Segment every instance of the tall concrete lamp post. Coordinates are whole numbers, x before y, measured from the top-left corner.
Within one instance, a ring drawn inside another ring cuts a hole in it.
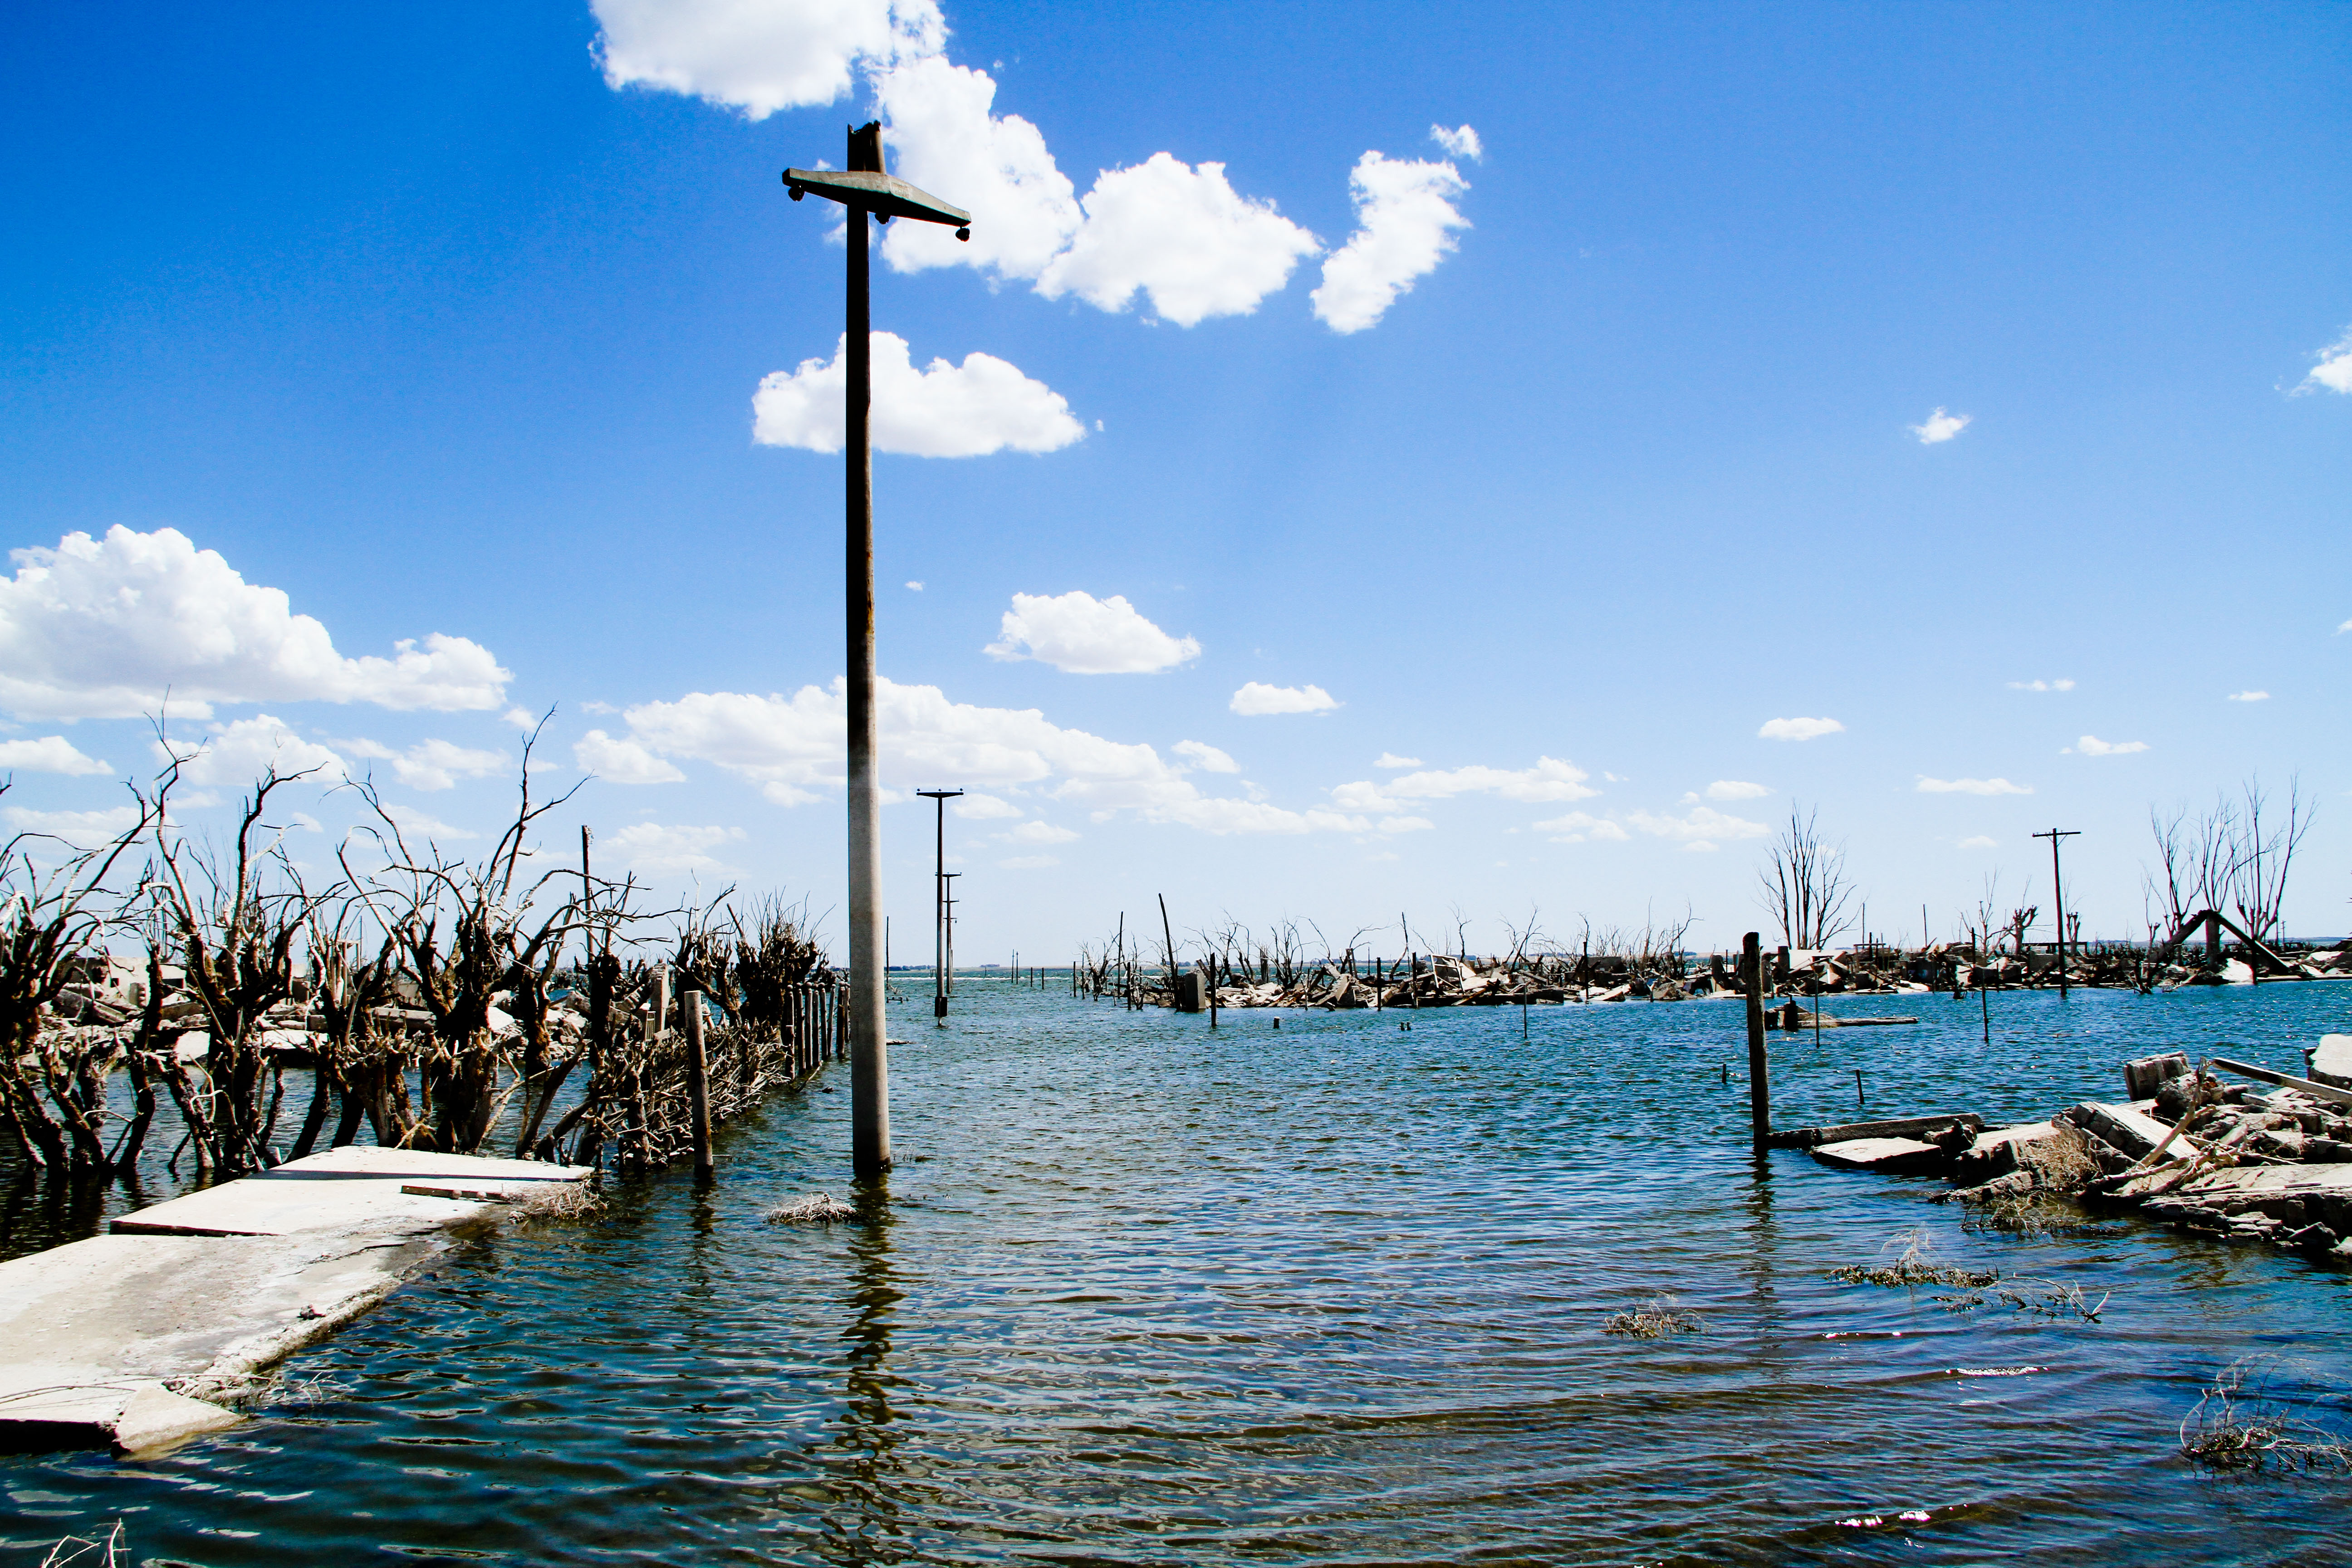
[[[794,202],[812,193],[847,208],[845,466],[850,1017],[854,1172],[864,1177],[890,1168],[887,1040],[875,707],[876,663],[874,613],[870,432],[870,315],[867,217],[883,224],[896,217],[949,225],[968,241],[970,215],[886,174],[879,122],[849,131],[846,171],[787,169],[781,177]]]

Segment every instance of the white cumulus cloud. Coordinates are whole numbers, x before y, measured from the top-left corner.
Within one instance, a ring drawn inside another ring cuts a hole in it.
[[[1405,799],[1441,799],[1466,794],[1491,794],[1515,802],[1538,803],[1589,798],[1600,793],[1583,783],[1591,775],[1570,762],[1544,756],[1528,769],[1502,769],[1478,763],[1451,770],[1433,770],[1412,773],[1385,782],[1381,787],[1389,795]]]
[[[1773,792],[1769,786],[1750,782],[1729,780],[1717,780],[1708,784],[1704,793],[1708,799],[1721,801],[1759,798],[1770,795]]]
[[[983,820],[1018,818],[1024,815],[1022,808],[1003,797],[983,792],[969,792],[961,796],[950,800],[950,812],[959,818],[966,820]]]
[[[1051,723],[1036,710],[1010,710],[952,702],[937,687],[902,685],[884,678],[877,682],[877,726],[883,782],[894,790],[931,784],[993,788],[1032,786],[1105,819],[1130,810],[1146,822],[1187,826],[1213,833],[1370,832],[1367,817],[1331,810],[1294,811],[1263,801],[1212,797],[1148,744],[1121,742]],[[759,785],[770,800],[784,805],[805,804],[842,786],[845,777],[845,686],[837,679],[829,689],[807,686],[791,696],[694,692],[675,701],[641,704],[627,710],[631,739],[656,756],[707,761]]]
[[[478,643],[440,635],[394,644],[394,658],[341,656],[320,621],[292,612],[285,592],[247,583],[222,557],[168,527],[145,534],[117,525],[101,541],[76,531],[55,546],[15,550],[16,576],[0,582],[0,706],[25,716],[119,719],[157,711],[169,689],[172,710],[182,718],[209,718],[213,704],[295,700],[365,701],[394,709],[478,710],[498,707],[511,674]]]
[[[602,31],[595,50],[608,83],[691,94],[759,120],[785,107],[836,101],[863,77],[876,95],[892,172],[972,213],[970,242],[958,242],[943,226],[897,222],[883,231],[882,254],[895,268],[969,266],[1004,279],[1028,280],[1050,299],[1070,292],[1106,310],[1126,310],[1139,291],[1160,320],[1188,327],[1213,316],[1245,314],[1286,283],[1300,258],[1320,253],[1321,241],[1265,201],[1234,191],[1220,162],[1185,163],[1163,149],[1139,163],[1102,170],[1083,199],[1033,121],[996,111],[997,84],[987,71],[949,59],[942,16],[932,0],[592,0]],[[1433,127],[1432,137],[1454,157],[1481,155],[1475,130]]]
[[[400,752],[366,739],[338,742],[347,755],[392,762],[399,784],[428,792],[451,789],[458,779],[487,776],[507,770],[512,759],[503,752],[463,748],[445,740],[432,739]]]
[[[1998,841],[1988,836],[1978,835],[1964,838],[1958,842],[1958,847],[1964,849],[1995,847]]]
[[[1232,188],[1219,162],[1190,165],[1161,151],[1136,166],[1104,171],[1081,203],[1087,219],[1067,248],[1045,268],[1036,286],[1049,299],[1070,291],[1104,310],[1121,311],[1140,290],[1160,319],[1186,327],[1213,316],[1252,313],[1265,296],[1283,287],[1298,260],[1322,248],[1314,235],[1278,214],[1272,203],[1244,197]]]
[[[480,836],[473,831],[444,822],[412,805],[385,802],[383,808],[410,845],[436,843],[445,840],[460,840],[476,838]]]
[[[1000,660],[1034,659],[1066,672],[1085,674],[1148,673],[1170,668],[1198,657],[1202,647],[1193,638],[1171,637],[1137,611],[1122,595],[1100,600],[1075,589],[1057,597],[1014,593],[1012,606],[1002,617],[999,639],[982,650]]]
[[[0,816],[16,832],[52,837],[78,848],[114,840],[137,825],[141,816],[136,806],[126,805],[93,810],[41,810],[14,806],[0,808]]]
[[[2271,694],[2265,690],[2255,689],[2249,689],[2229,694],[2228,700],[2239,702],[2256,702],[2268,700]]]
[[[1018,116],[992,114],[997,85],[986,72],[951,64],[943,55],[905,61],[876,79],[893,173],[971,213],[971,239],[960,242],[944,225],[895,222],[885,230],[881,250],[898,271],[959,265],[991,270],[1003,277],[1034,280],[1068,247],[1085,221],[1071,181],[1057,166],[1038,127]]]
[[[2071,679],[2059,679],[2053,680],[2035,679],[2028,681],[2013,680],[2008,683],[2010,689],[2037,692],[2064,692],[2074,689],[2075,681]]]
[[[1041,845],[1066,843],[1076,840],[1080,836],[1073,830],[1041,821],[1028,821],[1004,833],[997,835],[998,838],[1013,843]]]
[[[2000,777],[1986,779],[1968,778],[1946,780],[1918,775],[1915,787],[1917,793],[1964,794],[1982,796],[2031,795],[2034,791],[2029,786],[2019,785]]]
[[[1583,782],[1591,775],[1571,763],[1545,756],[1528,768],[1508,770],[1478,763],[1448,770],[1423,770],[1385,781],[1355,781],[1333,786],[1329,792],[1334,805],[1343,812],[1393,813],[1404,809],[1402,803],[1446,799],[1477,793],[1521,803],[1549,803],[1589,798],[1600,793]]]
[[[2092,756],[2121,755],[2145,752],[2150,748],[2143,742],[2109,742],[2088,734],[2079,737],[2075,749],[2082,754]]]
[[[1628,841],[1631,836],[1616,822],[1575,810],[1559,817],[1536,823],[1535,829],[1551,835],[1557,842],[1579,843],[1590,841]]]
[[[1629,813],[1627,820],[1644,834],[1690,843],[1706,842],[1712,848],[1716,840],[1762,837],[1768,831],[1766,826],[1698,805],[1682,816],[1639,811]]]
[[[1235,691],[1229,702],[1230,711],[1245,716],[1316,712],[1336,709],[1339,704],[1318,686],[1310,684],[1300,688],[1285,688],[1251,680]]]
[[[271,766],[282,777],[307,773],[318,783],[338,783],[347,775],[346,764],[334,750],[299,736],[287,723],[267,713],[243,720],[210,725],[200,740],[173,739],[154,742],[157,762],[180,761],[179,780],[196,786],[249,787]]]
[[[872,332],[872,440],[877,450],[924,457],[972,457],[1010,448],[1028,452],[1054,451],[1080,439],[1085,432],[1062,396],[1000,358],[974,351],[959,366],[939,358],[920,372],[913,366],[908,343],[891,332]],[[845,442],[845,336],[831,361],[806,360],[794,372],[773,372],[762,380],[753,398],[755,441],[832,454]]]
[[[1207,772],[1225,773],[1238,773],[1238,763],[1226,752],[1207,743],[1186,740],[1179,742],[1171,749],[1178,755],[1186,759],[1192,764]]]
[[[621,784],[651,784],[682,782],[687,775],[674,764],[652,753],[633,739],[613,737],[602,729],[589,731],[573,747],[574,761],[582,770],[604,781]]]
[[[740,110],[754,121],[786,108],[830,103],[850,89],[855,70],[900,55],[939,49],[944,39],[943,20],[931,0],[590,0],[602,32],[593,47],[608,85],[617,89],[633,84],[666,89]]]
[[[111,773],[110,765],[83,753],[61,735],[0,742],[0,771],[18,770],[74,775],[82,775]]]
[[[1843,731],[1844,726],[1838,721],[1824,717],[1794,717],[1769,719],[1758,731],[1759,738],[1780,741],[1801,742]]]
[[[729,868],[711,852],[746,837],[740,826],[667,826],[648,822],[633,824],[614,831],[601,841],[620,855],[629,868],[654,875],[724,871]]]
[[[1434,269],[1456,244],[1453,231],[1468,226],[1454,204],[1468,185],[1452,163],[1392,160],[1375,150],[1364,153],[1349,177],[1359,226],[1345,244],[1324,261],[1321,284],[1310,295],[1315,315],[1339,334],[1352,333],[1376,324],[1399,295],[1410,289],[1416,279]]]
[[[1972,416],[1949,414],[1939,405],[1924,423],[1908,427],[1921,444],[1933,445],[1950,441],[1962,432],[1972,421]]]
[[[1410,769],[1423,766],[1422,759],[1407,757],[1385,751],[1375,761],[1373,765],[1384,769]]]
[[[1467,124],[1451,130],[1442,125],[1433,124],[1429,135],[1448,155],[1479,161],[1483,160],[1483,147],[1480,137],[1474,128]]]
[[[2315,365],[2293,391],[2298,395],[2324,389],[2339,394],[2352,394],[2352,329],[2348,329],[2336,343],[2315,354]]]

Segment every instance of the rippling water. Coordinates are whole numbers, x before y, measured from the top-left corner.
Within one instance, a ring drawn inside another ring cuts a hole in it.
[[[778,1199],[845,1184],[847,1088],[777,1100],[726,1139],[715,1191],[675,1178],[624,1188],[604,1221],[499,1232],[290,1365],[290,1392],[242,1429],[143,1463],[74,1455],[0,1459],[10,1551],[124,1520],[136,1561],[222,1564],[411,1560],[528,1563],[843,1562],[1713,1563],[2072,1562],[2320,1564],[2352,1557],[2352,1481],[2215,1481],[2179,1458],[2174,1432],[2207,1379],[2240,1355],[2273,1356],[2277,1386],[2303,1397],[2352,1390],[2345,1271],[2123,1221],[2105,1236],[2033,1239],[1967,1235],[1933,1184],[1832,1172],[1796,1153],[1748,1156],[1741,1015],[1728,1004],[1314,1015],[1224,1014],[1224,1026],[972,981],[949,1029],[901,1014],[916,1041],[893,1052],[898,1173],[861,1199],[869,1222],[824,1230],[763,1225]],[[2019,1120],[2119,1091],[2122,1058],[2177,1046],[2298,1067],[2300,1045],[2346,1023],[2352,988],[2319,984],[2177,994],[1995,996],[1988,1048],[1976,1003],[1906,996],[1919,1026],[1773,1038],[1780,1124],[1852,1118],[1858,1068],[1868,1115],[1967,1109]],[[2098,1323],[2040,1319],[1995,1305],[1955,1314],[1920,1292],[1837,1285],[1824,1276],[1916,1226],[1947,1258],[2112,1294]],[[1699,1318],[1700,1332],[1652,1342],[1603,1335],[1608,1315],[1664,1294]],[[1887,1012],[1894,998],[1853,998],[1832,1011]]]

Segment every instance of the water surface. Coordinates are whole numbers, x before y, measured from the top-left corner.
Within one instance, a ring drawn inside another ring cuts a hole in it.
[[[499,1230],[289,1367],[289,1388],[249,1426],[151,1461],[61,1455],[0,1459],[7,1561],[38,1561],[36,1544],[124,1520],[137,1561],[224,1565],[322,1562],[1314,1563],[2332,1563],[2352,1556],[2352,1481],[2215,1481],[2179,1459],[2175,1428],[2218,1368],[2253,1354],[2299,1399],[2352,1389],[2345,1271],[2126,1221],[2102,1236],[2030,1238],[1968,1234],[1936,1184],[1832,1172],[1796,1153],[1748,1156],[1740,1011],[1723,1003],[1325,1015],[1225,1013],[1223,1026],[972,980],[946,1030],[904,1008],[893,1074],[899,1170],[862,1198],[867,1223],[814,1230],[765,1226],[768,1205],[815,1189],[845,1195],[846,1080],[772,1102],[726,1138],[715,1190],[676,1177],[625,1187],[600,1223]],[[2161,1048],[2217,1049],[2293,1069],[2304,1045],[2352,1015],[2352,987],[2315,984],[2172,994],[1996,995],[1988,1047],[1975,998],[1833,998],[1832,1013],[1919,1012],[1919,1026],[1772,1037],[1780,1123],[1841,1120],[1867,1115],[1969,1109],[2019,1121],[2120,1090],[2119,1061]],[[1829,1280],[1914,1226],[1949,1260],[2077,1285],[2108,1303],[2096,1324]],[[1699,1319],[1699,1332],[1649,1342],[1604,1335],[1610,1315],[1664,1295]]]

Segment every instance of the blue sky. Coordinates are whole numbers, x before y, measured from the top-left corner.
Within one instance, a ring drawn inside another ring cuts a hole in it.
[[[105,809],[153,759],[144,721],[166,686],[223,798],[269,752],[375,776],[415,819],[492,835],[511,794],[517,711],[556,708],[541,752],[611,852],[664,886],[740,884],[841,902],[842,822],[826,687],[840,672],[840,458],[819,451],[842,290],[829,211],[783,199],[781,167],[843,160],[843,128],[888,103],[894,166],[981,216],[950,265],[876,268],[876,325],[908,345],[897,444],[988,455],[877,457],[882,672],[903,690],[891,784],[964,785],[999,803],[953,825],[971,957],[1058,960],[1164,891],[1181,926],[1307,917],[1340,934],[1405,912],[1433,937],[1456,905],[1486,944],[1534,905],[1552,934],[1692,910],[1702,946],[1753,927],[1760,832],[1801,801],[1845,847],[1876,931],[1945,934],[1997,869],[2007,895],[2049,904],[2039,827],[2074,827],[2067,879],[2090,931],[2137,932],[2149,805],[2297,774],[2321,805],[2288,908],[2296,932],[2341,931],[2352,842],[2347,495],[2352,491],[2352,17],[2332,6],[992,7],[585,2],[370,11],[254,5],[210,14],[92,4],[19,8],[5,55],[0,495],[15,577],[0,592],[0,738],[17,827]],[[886,812],[892,904],[903,932],[926,921],[929,807]],[[320,862],[355,803],[325,794],[297,847]],[[1239,691],[1321,695],[1319,711],[1236,712]],[[1800,741],[1759,732],[1798,718],[1843,726]]]

